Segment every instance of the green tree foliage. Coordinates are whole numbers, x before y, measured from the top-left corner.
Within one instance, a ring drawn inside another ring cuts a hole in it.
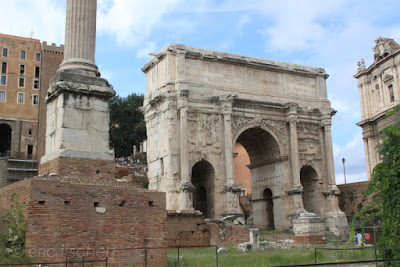
[[[143,115],[139,109],[143,104],[144,95],[131,94],[126,97],[114,96],[110,101],[110,144],[114,149],[116,157],[127,157],[133,154],[133,145],[138,146],[146,137],[146,129]]]
[[[18,260],[24,261],[26,257],[24,251],[26,230],[27,226],[27,222],[24,215],[24,210],[26,207],[26,205],[19,203],[18,197],[16,193],[12,193],[10,197],[11,207],[3,212],[1,218],[0,246],[0,263],[18,262]],[[17,257],[19,259],[16,261]]]
[[[377,247],[384,248],[399,248],[399,250],[381,250],[381,256],[386,259],[395,258],[400,259],[400,168],[400,128],[399,115],[400,109],[396,108],[393,112],[388,115],[393,117],[397,121],[394,125],[385,127],[382,134],[382,142],[378,148],[382,161],[374,168],[369,185],[365,191],[365,195],[373,199],[372,203],[364,207],[353,219],[353,226],[357,217],[361,217],[363,221],[364,226],[374,219],[378,218],[382,225],[382,230]]]

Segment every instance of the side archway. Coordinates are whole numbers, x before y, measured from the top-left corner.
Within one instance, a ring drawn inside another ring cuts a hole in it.
[[[315,214],[320,217],[320,212],[319,208],[320,198],[319,200],[320,194],[318,188],[319,184],[318,183],[318,175],[314,168],[308,165],[301,167],[300,176],[300,180],[303,187],[302,199],[304,207],[307,211]]]
[[[275,229],[274,224],[274,213],[273,209],[274,205],[273,206],[272,191],[268,188],[266,189],[265,189],[263,193],[263,197],[266,203],[266,229],[273,230]]]
[[[194,165],[192,169],[191,178],[191,182],[196,187],[195,191],[193,195],[193,209],[201,211],[205,218],[214,218],[214,196],[213,198],[214,190],[214,169],[212,165],[207,161],[201,160]]]
[[[0,124],[0,156],[4,156],[7,151],[11,150],[11,140],[12,132],[11,127],[7,124]]]

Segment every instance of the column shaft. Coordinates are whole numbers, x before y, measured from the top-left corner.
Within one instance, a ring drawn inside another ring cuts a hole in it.
[[[181,155],[180,159],[181,171],[181,178],[183,183],[186,182],[190,182],[190,176],[189,163],[188,158],[189,160],[188,144],[187,127],[188,108],[186,107],[182,107],[180,111],[180,145]]]
[[[67,9],[66,22],[65,37],[64,56],[64,60],[60,67],[65,68],[77,68],[95,71],[97,71],[97,68],[95,64],[95,53],[96,31],[96,22],[97,0],[67,0]]]
[[[225,112],[223,116],[224,116],[224,132],[225,148],[226,168],[226,174],[227,184],[233,184],[235,183],[234,178],[234,173],[233,152],[232,138],[231,117],[231,113],[229,112]]]
[[[330,121],[325,123],[324,127],[325,143],[326,152],[327,170],[327,174],[329,185],[335,185],[334,166],[333,151],[332,147],[331,130],[331,126]]]
[[[295,120],[296,119],[291,119],[289,123],[290,127],[290,145],[291,163],[292,177],[292,181],[293,185],[301,185],[300,176],[299,164],[298,147],[297,128],[297,124]]]

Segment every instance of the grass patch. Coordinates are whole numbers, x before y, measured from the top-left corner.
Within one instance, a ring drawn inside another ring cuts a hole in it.
[[[290,265],[314,263],[314,248],[279,249],[266,251],[254,251],[247,253],[241,253],[234,247],[228,247],[228,253],[218,255],[218,266],[271,266]],[[215,248],[191,248],[180,249],[179,254],[179,263],[178,265],[177,249],[168,249],[168,266],[216,266],[216,253]],[[319,250],[317,256],[318,254],[317,263],[330,262],[370,260],[376,259],[375,258],[373,250],[338,251],[323,251]]]

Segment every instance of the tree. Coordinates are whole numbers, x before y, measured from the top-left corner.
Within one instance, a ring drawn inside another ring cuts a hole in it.
[[[377,147],[381,156],[382,162],[375,167],[372,174],[370,182],[364,194],[374,200],[371,203],[363,208],[353,219],[353,226],[357,217],[362,217],[364,226],[374,218],[379,218],[382,226],[382,232],[376,247],[383,248],[399,248],[399,250],[381,250],[381,256],[385,259],[396,258],[400,258],[400,168],[400,123],[398,119],[400,110],[399,107],[387,115],[394,117],[396,124],[384,128],[382,135],[382,143]]]
[[[131,94],[126,97],[114,96],[110,101],[110,144],[114,149],[116,157],[126,157],[132,155],[133,151],[133,145],[138,146],[146,137],[146,129],[144,120],[144,116],[139,109],[143,105],[144,95]]]

